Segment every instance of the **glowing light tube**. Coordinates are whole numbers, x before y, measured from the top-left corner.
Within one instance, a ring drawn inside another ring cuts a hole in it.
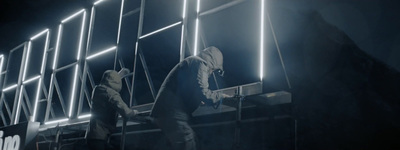
[[[178,22],[173,24],[157,30],[147,34],[140,37],[139,39],[142,39],[149,36],[165,30],[173,27],[178,25],[182,23],[182,21],[180,21]]]
[[[79,67],[78,64],[75,66],[75,73],[73,83],[73,88],[72,90],[70,102],[69,111],[68,117],[71,117],[72,115],[72,113],[74,102],[75,97],[76,83],[77,85],[76,81],[77,83],[78,67]]]
[[[68,118],[63,118],[65,119],[61,119],[52,121],[45,122],[45,126],[46,125],[52,124],[65,122],[69,120]]]
[[[36,76],[25,81],[23,81],[23,84],[27,84],[36,80],[40,78],[40,75],[39,75],[37,76]]]
[[[37,106],[38,101],[41,89],[41,80],[43,79],[39,78],[39,82],[37,88],[35,100],[34,106],[33,113],[31,120],[33,122],[36,120]]]
[[[45,45],[44,48],[43,52],[42,63],[41,67],[40,74],[43,74],[45,65],[44,66],[46,59],[46,57],[45,57],[48,46],[49,40],[49,32],[47,32]]]
[[[260,31],[261,29],[260,40],[260,79],[262,82],[263,78],[264,62],[264,0],[261,0],[261,27]]]
[[[0,80],[1,78],[1,77],[3,69],[3,66],[4,62],[3,64],[4,60],[4,55],[0,55],[0,60],[1,58],[0,65]]]
[[[55,70],[57,63],[58,54],[59,50],[59,45],[62,32],[62,24],[59,25],[59,26],[57,38],[56,47],[54,56],[52,69]]]
[[[23,75],[22,81],[24,81],[26,77],[26,71],[28,64],[30,56],[32,42],[30,40],[28,43],[28,47],[27,54],[24,66]]]
[[[194,56],[197,55],[198,43],[198,33],[199,19],[198,17],[200,9],[200,0],[197,0],[197,5],[196,9],[197,15],[195,25],[195,34],[194,49],[194,54],[193,54]]]
[[[197,17],[196,19],[195,34],[195,40],[194,44],[195,42],[194,47],[194,55],[193,53],[194,56],[197,55],[197,51],[198,39],[198,28],[199,20]]]
[[[183,12],[182,16],[183,20],[186,16],[186,0],[184,0],[183,8]]]
[[[49,31],[49,29],[45,29],[45,30],[41,32],[30,38],[30,40],[33,40],[37,38],[43,34]]]
[[[124,0],[122,0],[121,5],[120,11],[119,22],[118,28],[117,43],[118,46],[120,39],[120,34],[122,22],[123,11],[124,7]]]
[[[22,85],[20,90],[19,95],[17,106],[17,108],[14,120],[14,124],[17,124],[18,123],[21,106],[22,96],[24,86]]]
[[[77,60],[81,59],[80,58],[81,50],[82,49],[83,35],[85,24],[86,16],[86,12],[84,9],[83,14],[82,23],[81,28],[80,39],[78,47]]]
[[[83,9],[79,11],[72,15],[61,21],[63,23],[67,22],[81,13],[85,11],[85,9]]]
[[[7,87],[2,90],[4,92],[11,90],[17,87],[19,85],[15,84],[14,85]]]
[[[91,114],[87,114],[79,116],[78,115],[78,119],[90,118],[91,116]]]
[[[102,2],[104,2],[104,0],[99,0],[93,3],[95,4],[92,5],[97,5],[101,3]]]
[[[116,50],[116,46],[114,46],[112,47],[107,49],[92,55],[87,57],[86,59],[88,60],[96,57],[109,52]]]

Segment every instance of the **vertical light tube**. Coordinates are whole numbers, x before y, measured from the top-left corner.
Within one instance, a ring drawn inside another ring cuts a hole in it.
[[[83,16],[81,29],[80,38],[78,50],[77,59],[78,60],[80,59],[80,55],[82,47],[83,38],[83,34],[85,25],[86,17],[86,10],[83,10]]]
[[[17,124],[19,119],[19,115],[21,107],[22,95],[23,90],[24,86],[25,85],[21,85],[21,87],[18,100],[17,107],[15,108],[17,108],[15,116],[14,124]]]
[[[34,105],[33,114],[31,120],[31,122],[35,122],[36,121],[37,107],[40,93],[41,89],[41,85],[43,74],[45,69],[44,66],[45,68],[46,54],[47,47],[49,40],[49,32],[47,29],[46,39],[44,48],[43,52],[41,68],[40,72],[41,78],[39,78],[39,80],[37,88],[35,100]]]
[[[26,75],[26,71],[28,64],[30,56],[31,47],[32,43],[30,40],[28,43],[28,47],[27,54],[24,66],[23,74],[22,81],[25,81]]]
[[[73,87],[71,95],[70,104],[69,113],[68,117],[71,117],[72,115],[72,111],[74,103],[75,93],[76,86],[77,82],[76,84],[77,80],[78,68],[79,67],[77,63],[75,67],[75,71],[73,83]]]
[[[182,17],[184,20],[186,16],[186,0],[184,0],[183,8],[183,12]]]
[[[183,8],[182,21],[183,19],[181,30],[181,34],[180,49],[181,47],[180,56],[180,61],[182,61],[184,57],[185,56],[181,56],[184,54],[183,50],[184,52],[184,32],[186,20],[185,22],[186,17],[185,19],[186,15],[186,0],[184,0]]]
[[[3,66],[4,62],[3,64],[4,60],[4,56],[2,53],[0,56],[1,61],[0,59],[0,84],[1,82],[2,76]]]
[[[31,41],[37,38],[48,31],[50,29],[45,29],[45,30],[41,32],[30,38]]]
[[[180,48],[181,46],[180,56],[182,56],[183,55],[183,51],[185,50],[182,49],[184,45],[184,39],[183,41],[184,35],[184,24],[182,24],[181,31],[181,35]],[[181,58],[183,59],[184,56]]]
[[[38,83],[36,95],[35,100],[33,114],[31,120],[33,122],[35,121],[36,117],[37,109],[37,105],[40,93],[41,84],[42,80],[42,78],[39,78],[39,82]]]
[[[200,5],[200,0],[197,0],[197,6],[196,10],[197,14],[195,27],[195,35],[194,50],[194,54],[193,54],[194,56],[197,55],[197,51],[198,45],[197,47],[198,43],[198,32],[199,20],[198,15],[199,17]]]
[[[261,0],[261,27],[260,31],[261,29],[260,36],[260,79],[261,81],[263,80],[264,62],[264,6],[265,8],[264,0]]]
[[[103,2],[103,0],[99,0],[97,1],[92,5],[97,5],[102,2]]]
[[[55,70],[57,63],[57,61],[59,49],[60,40],[62,32],[62,24],[59,25],[59,26],[57,38],[56,47],[54,56],[52,69]]]
[[[49,32],[47,32],[45,44],[43,52],[42,64],[41,67],[40,74],[44,74],[43,73],[45,69],[43,68],[46,66],[44,66],[46,59],[45,54],[46,56],[46,52],[48,45],[47,47],[49,40]]]
[[[117,46],[119,44],[120,36],[121,27],[122,23],[122,19],[124,6],[124,0],[122,0],[121,5],[120,13],[119,20],[118,32],[117,39]]]

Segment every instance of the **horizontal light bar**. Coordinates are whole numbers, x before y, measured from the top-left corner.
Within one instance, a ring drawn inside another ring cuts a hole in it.
[[[15,88],[19,85],[15,84],[13,85],[3,89],[2,91],[5,92]]]
[[[31,82],[40,78],[40,75],[36,76],[32,78],[22,82],[24,83],[22,84],[26,84]]]
[[[112,51],[116,50],[116,46],[114,46],[110,48],[97,53],[87,57],[86,59],[88,60],[101,55]]]
[[[180,21],[178,22],[173,24],[157,30],[148,34],[144,35],[138,38],[141,39],[142,39],[149,36],[165,30],[173,27],[178,25],[182,23],[182,21]]]
[[[85,9],[83,9],[79,11],[65,19],[60,22],[64,23],[68,21],[81,13],[84,12]]]
[[[45,33],[49,31],[49,29],[45,29],[45,30],[30,38],[30,40],[33,40]]]
[[[99,0],[93,3],[95,4],[92,5],[97,5],[102,2],[104,2],[104,0]]]
[[[91,116],[91,114],[87,114],[79,116],[78,115],[78,119],[90,118]]]
[[[65,122],[69,120],[68,118],[64,118],[64,119],[55,120],[53,121],[45,122],[46,125],[57,123],[60,123]]]

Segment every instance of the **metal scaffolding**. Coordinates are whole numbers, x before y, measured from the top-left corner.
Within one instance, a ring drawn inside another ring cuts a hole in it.
[[[0,114],[3,126],[12,125],[27,121],[41,122],[40,130],[43,131],[57,127],[88,123],[90,116],[90,102],[91,92],[105,70],[112,69],[129,68],[133,72],[125,79],[123,92],[128,93],[125,101],[129,106],[133,106],[145,112],[149,112],[158,91],[159,82],[165,78],[166,74],[154,74],[154,60],[162,55],[173,56],[172,58],[165,58],[172,64],[158,64],[168,71],[178,62],[189,56],[196,55],[199,50],[213,45],[222,46],[241,43],[245,46],[250,45],[250,49],[245,49],[236,55],[249,54],[255,57],[248,63],[255,66],[245,66],[244,68],[254,67],[254,77],[235,84],[228,90],[246,87],[248,83],[254,84],[258,95],[262,93],[262,84],[266,67],[264,62],[266,46],[266,19],[265,0],[254,1],[236,0],[213,1],[209,0],[180,0],[164,2],[153,0],[143,0],[139,1],[125,0],[106,1],[100,0],[93,3],[91,8],[82,9],[61,20],[56,30],[46,29],[34,36],[28,41],[11,50],[5,71],[2,70],[6,56],[1,55],[0,77],[2,86],[2,91],[0,105]],[[224,41],[225,36],[217,36],[212,32],[230,32],[226,36],[237,35],[246,40],[242,30],[250,30],[256,36],[244,41]],[[143,102],[138,100],[138,94],[144,94],[137,88],[139,80],[142,87],[144,78],[151,95],[146,97],[152,99]],[[217,18],[233,12],[237,14],[246,14],[233,17],[225,16],[237,28],[228,30],[224,23],[218,22]],[[227,61],[226,65],[237,65],[236,63]],[[220,83],[215,83],[218,90]],[[239,19],[247,19],[246,23]],[[222,52],[230,53],[229,49]],[[283,59],[280,58],[283,66]],[[214,38],[219,38],[216,42]],[[19,64],[14,63],[18,60]]]

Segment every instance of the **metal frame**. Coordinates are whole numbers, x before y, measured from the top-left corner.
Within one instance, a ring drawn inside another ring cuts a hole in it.
[[[64,121],[66,124],[73,123],[75,119],[88,121],[90,114],[82,111],[84,101],[90,104],[89,100],[92,92],[87,89],[95,87],[95,82],[93,78],[93,73],[88,65],[88,61],[92,60],[98,55],[114,55],[114,69],[125,67],[123,60],[118,54],[119,49],[122,22],[125,17],[139,12],[138,26],[133,59],[132,77],[125,78],[125,82],[130,95],[129,106],[135,105],[134,98],[135,93],[134,89],[137,70],[139,66],[137,61],[141,61],[144,72],[153,97],[155,99],[157,92],[154,87],[151,75],[146,64],[146,60],[143,51],[140,47],[141,40],[172,28],[181,27],[180,56],[178,61],[182,61],[185,57],[185,50],[189,49],[194,56],[197,52],[198,42],[202,41],[205,48],[207,43],[200,25],[201,18],[229,8],[247,1],[243,0],[236,0],[205,11],[200,11],[201,0],[196,1],[196,25],[194,37],[194,41],[188,38],[188,28],[188,22],[193,20],[193,18],[188,18],[188,12],[194,10],[188,10],[189,0],[183,0],[182,19],[177,22],[149,33],[145,34],[142,33],[144,22],[144,16],[146,5],[146,0],[141,0],[140,8],[136,8],[124,14],[124,8],[125,0],[121,0],[121,5],[119,15],[118,29],[115,45],[106,48],[102,51],[98,53],[89,55],[91,50],[92,44],[93,29],[95,25],[94,21],[96,17],[96,7],[103,4],[104,1],[100,0],[93,3],[90,14],[90,18],[86,20],[86,9],[83,9],[61,21],[58,27],[55,45],[54,48],[54,57],[50,79],[49,89],[48,92],[43,82],[45,69],[41,68],[41,76],[33,80],[39,80],[34,106],[25,106],[13,108],[11,114],[11,110],[5,102],[4,97],[4,91],[1,95],[0,108],[6,107],[9,112],[1,112],[2,121],[7,125],[17,123],[19,118],[17,116],[21,113],[17,110],[23,109],[27,114],[32,116],[31,121],[36,121],[37,104],[47,102],[44,119],[46,125],[55,122],[60,123]],[[78,16],[82,16],[81,32],[77,58],[75,62],[61,67],[57,66],[60,48],[59,46],[62,41],[62,33],[64,24]],[[25,79],[24,75],[30,55],[30,41],[42,35],[46,32],[44,31],[33,37],[28,41],[16,48],[24,47],[23,57],[18,82],[15,87],[9,87],[16,89],[15,103],[26,103],[31,101],[31,97],[27,96],[24,85],[29,83],[30,79]],[[61,93],[56,74],[60,71],[74,67],[74,85],[75,89],[70,94],[71,98],[67,100]],[[58,94],[65,117],[60,120],[56,120],[53,108],[51,105],[53,98],[53,94]],[[50,51],[49,46],[50,41],[49,36],[51,31],[47,29],[47,38],[43,58],[42,66],[46,66],[47,53]],[[262,41],[264,34],[264,22],[269,20],[261,21],[261,28],[260,41]],[[263,42],[260,42],[260,54],[263,55],[264,47]],[[12,119],[9,124],[3,116],[8,114]],[[40,100],[42,91],[47,100]],[[265,69],[262,65],[262,57],[260,57],[260,69]],[[262,9],[265,7],[264,0],[260,0]],[[263,77],[262,70],[260,70],[260,80],[262,81]],[[7,72],[5,72],[4,82],[7,80]],[[7,89],[3,83],[3,90]],[[89,21],[89,25],[85,26],[87,21]],[[266,17],[262,15],[260,19]],[[68,101],[70,107],[67,108]],[[31,114],[32,107],[34,111]],[[261,14],[267,13],[262,11]],[[89,80],[89,84],[85,83]]]
[[[45,70],[47,57],[47,53],[49,45],[50,31],[49,29],[46,29],[32,37],[28,43],[28,53],[27,57],[25,61],[24,75],[23,76],[22,82],[24,86],[21,87],[21,91],[25,92],[24,93],[24,99],[28,103],[26,104],[29,109],[29,116],[31,116],[30,121],[34,122],[36,118],[38,102],[41,94],[42,88],[46,89],[45,88],[43,81]],[[42,51],[42,60],[39,74],[29,79],[25,80],[28,66],[30,66],[29,61],[30,56],[31,58],[31,51],[35,51],[31,46],[33,41],[37,38],[44,35],[45,35],[45,41],[43,50],[39,49],[40,50],[37,50],[36,54]],[[30,107],[30,99],[26,91],[23,87],[30,82],[34,82],[32,81],[37,81],[37,86],[35,94],[35,98],[32,99],[34,100],[33,111]],[[22,99],[23,97],[19,97],[19,99]],[[47,95],[47,92],[43,94]],[[45,90],[44,90],[44,91],[48,92]]]
[[[80,74],[79,65],[81,61],[81,51],[83,42],[86,20],[86,11],[87,10],[83,9],[61,21],[59,25],[57,36],[57,40],[53,62],[53,66],[52,67],[53,71],[51,77],[49,88],[49,94],[47,100],[47,104],[45,118],[44,120],[45,124],[49,124],[63,122],[67,121],[75,115],[73,110],[77,90],[76,89],[77,83],[81,75]],[[76,61],[68,65],[58,68],[58,60],[60,48],[60,42],[62,41],[62,37],[63,25],[69,21],[69,20],[73,19],[77,16],[81,15],[82,13],[82,18],[79,43],[77,52]],[[73,85],[70,97],[70,103],[68,112],[65,109],[65,104],[64,99],[61,93],[56,76],[57,72],[59,72],[65,69],[72,68],[70,67],[74,67],[74,74]],[[65,118],[57,118],[57,120],[49,121],[50,115],[51,114],[53,120],[54,116],[54,112],[51,106],[53,98],[54,87],[57,93],[64,113]]]
[[[23,52],[22,56],[21,65],[19,70],[17,83],[6,87],[6,82],[8,78],[8,76],[7,71],[6,71],[4,79],[1,97],[0,102],[0,107],[2,110],[4,106],[7,110],[7,114],[4,114],[4,112],[1,113],[2,120],[4,125],[14,125],[17,119],[17,109],[20,109],[17,105],[20,93],[20,89],[22,82],[22,74],[25,63],[26,51],[28,42],[25,42],[12,49],[9,56],[11,56],[14,52],[23,48]],[[6,99],[5,98],[5,92],[14,88],[16,89],[14,98],[14,102],[12,110],[10,110],[10,108]],[[8,58],[8,60],[6,70],[9,70],[11,58]],[[8,119],[9,117],[10,119],[8,124],[7,121],[4,115],[8,115]]]

